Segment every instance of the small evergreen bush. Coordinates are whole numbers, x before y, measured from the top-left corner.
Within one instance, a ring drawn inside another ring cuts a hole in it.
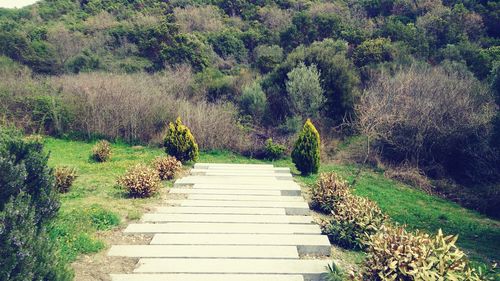
[[[104,140],[100,140],[102,141],[97,142],[92,149],[92,159],[96,161],[97,162],[104,162],[108,161],[111,157],[112,152],[111,151],[111,145],[108,141]]]
[[[322,225],[323,230],[330,238],[334,242],[342,247],[356,249],[362,249],[366,247],[368,236],[376,233],[383,225],[387,221],[387,217],[383,213],[376,203],[366,198],[348,194],[348,196],[334,205],[334,209],[331,216],[327,222]]]
[[[331,212],[339,202],[345,200],[350,194],[349,185],[334,172],[331,173],[327,173],[321,174],[317,183],[311,190],[311,199],[313,208],[327,214],[331,213]]]
[[[286,150],[286,146],[279,144],[273,142],[272,138],[270,138],[266,140],[265,145],[265,154],[266,158],[271,160],[275,160],[283,158]]]
[[[179,160],[183,162],[192,161],[196,161],[199,156],[198,146],[193,135],[191,133],[188,127],[182,124],[181,118],[180,117],[176,120],[175,124],[171,122],[168,129],[164,142],[164,146],[167,154],[171,155],[175,157]]]
[[[56,189],[61,193],[65,193],[69,191],[74,181],[78,176],[76,170],[76,169],[64,166],[60,167],[56,167],[54,171]]]
[[[144,198],[149,197],[158,192],[161,186],[161,181],[157,171],[143,164],[139,164],[134,167],[128,170],[125,175],[119,178],[117,182],[122,187],[127,191],[129,196],[135,198]]]
[[[53,242],[49,240],[44,228],[37,225],[37,210],[32,203],[32,199],[27,193],[20,193],[16,196],[11,198],[0,212],[0,280],[6,281],[31,280],[69,281],[73,279],[72,273],[59,259],[53,246]]]
[[[308,175],[312,173],[317,173],[319,169],[320,163],[320,137],[318,132],[310,120],[308,118],[304,125],[294,146],[292,153],[292,160],[295,165],[300,172],[304,175]]]
[[[155,169],[156,169],[161,180],[169,180],[173,179],[178,172],[182,169],[182,163],[172,156],[168,156],[166,157],[158,157],[153,161],[153,165]]]
[[[368,254],[363,267],[362,276],[362,280],[440,280],[477,281],[482,280],[480,276],[473,271],[469,266],[466,255],[456,246],[457,236],[444,236],[440,229],[435,237],[419,232],[407,232],[404,227],[384,226],[380,231],[370,237],[367,250]]]

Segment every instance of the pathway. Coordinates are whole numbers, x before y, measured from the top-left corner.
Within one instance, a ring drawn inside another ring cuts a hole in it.
[[[191,171],[191,175],[176,181],[170,193],[185,194],[188,199],[167,201],[168,206],[158,208],[155,213],[145,214],[140,223],[131,224],[124,230],[125,234],[154,234],[153,238],[149,245],[114,245],[107,255],[139,258],[138,264],[132,274],[111,274],[112,281],[292,281],[319,280],[329,262],[329,259],[313,259],[312,256],[328,256],[330,252],[330,244],[326,236],[321,235],[319,226],[313,223],[308,205],[300,194],[300,188],[293,180],[288,168],[276,168],[271,165],[220,164],[208,164],[198,163]]]

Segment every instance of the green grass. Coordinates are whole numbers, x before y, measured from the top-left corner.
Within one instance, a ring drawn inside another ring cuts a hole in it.
[[[98,252],[104,248],[105,244],[97,238],[97,231],[105,231],[117,226],[125,219],[131,220],[140,218],[142,214],[142,206],[155,201],[159,198],[141,199],[127,199],[123,191],[116,187],[116,178],[121,175],[130,167],[138,163],[149,163],[154,157],[165,154],[162,150],[142,147],[133,147],[123,144],[112,144],[112,157],[109,162],[101,163],[96,163],[89,158],[93,143],[78,142],[51,138],[46,138],[45,149],[50,152],[49,165],[53,167],[58,166],[68,166],[76,168],[79,175],[72,186],[71,191],[61,196],[61,209],[55,220],[49,228],[50,235],[60,246],[62,258],[70,263],[79,256],[77,255]]]
[[[142,206],[157,201],[159,198],[145,199],[128,199],[115,186],[116,178],[125,172],[127,168],[141,162],[148,163],[155,157],[165,153],[160,149],[127,146],[123,144],[112,144],[113,154],[111,161],[106,163],[94,163],[88,159],[92,143],[62,140],[49,138],[46,143],[47,150],[51,151],[50,166],[65,165],[77,168],[80,175],[69,194],[63,194],[61,211],[51,232],[54,238],[61,242],[64,254],[68,260],[73,260],[78,254],[98,251],[104,247],[103,243],[95,238],[95,233],[115,226],[119,223],[115,218],[139,219],[142,213]],[[458,244],[469,254],[473,261],[481,263],[500,259],[500,222],[481,215],[476,212],[463,208],[456,204],[425,193],[384,177],[382,172],[363,169],[357,182],[355,193],[373,200],[395,221],[406,225],[411,229],[421,229],[433,234],[441,227],[446,234],[459,234]],[[272,163],[277,166],[292,168],[297,180],[307,185],[315,184],[318,175],[306,177],[299,176],[289,158],[272,162],[247,158],[227,151],[201,152],[199,162],[226,163]],[[351,182],[357,169],[356,165],[322,165],[320,172],[335,171]],[[355,260],[360,256],[347,251],[346,255],[354,257],[350,260]]]

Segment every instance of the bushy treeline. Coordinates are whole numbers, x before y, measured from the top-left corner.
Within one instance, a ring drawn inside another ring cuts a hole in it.
[[[451,178],[467,185],[498,183],[500,118],[498,112],[500,65],[500,6],[497,1],[405,0],[266,0],[252,1],[230,0],[183,0],[165,1],[143,0],[43,0],[34,6],[18,10],[0,9],[0,50],[2,65],[11,65],[1,74],[9,79],[0,80],[1,108],[5,118],[32,131],[125,139],[130,142],[160,142],[167,123],[180,116],[192,130],[202,149],[227,148],[244,152],[263,146],[266,139],[284,140],[297,133],[305,120],[311,117],[324,137],[347,122],[358,125],[341,133],[371,134],[368,151],[379,152],[383,161],[396,165],[403,163],[421,170],[435,179]],[[405,114],[397,114],[400,108],[408,109]]]

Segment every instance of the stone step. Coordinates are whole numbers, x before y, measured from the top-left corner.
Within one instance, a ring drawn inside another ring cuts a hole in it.
[[[261,234],[321,234],[321,231],[318,225],[314,224],[267,224],[245,223],[181,223],[174,222],[170,223],[143,223],[129,224],[123,232],[127,234],[135,234],[140,233],[144,234],[159,233],[228,233]]]
[[[108,256],[134,257],[169,258],[260,258],[272,259],[276,258],[287,259],[299,259],[297,248],[293,246],[270,246],[226,245],[113,245],[108,253]]]
[[[204,183],[197,183],[192,185],[192,189],[217,189],[240,190],[240,189],[247,190],[291,190],[296,191],[294,190],[300,191],[301,189],[299,185],[292,181],[283,181],[273,184],[248,185],[239,184],[235,183],[215,183],[210,184]]]
[[[308,215],[310,212],[308,204],[304,202],[284,202],[262,201],[235,201],[213,200],[167,200],[166,203],[185,207],[245,207],[268,208],[285,208],[286,215]]]
[[[301,235],[297,234],[155,234],[150,244],[155,245],[163,245],[167,244],[172,245],[270,245],[293,246],[297,246],[299,254],[303,255],[307,254],[329,256],[331,245],[326,235],[306,234]]]
[[[174,183],[177,185],[190,185],[200,183],[218,184],[237,183],[240,185],[249,185],[253,186],[258,185],[276,185],[283,181],[286,183],[294,181],[290,180],[280,180],[274,177],[262,177],[240,176],[188,176],[183,178],[179,179]]]
[[[298,216],[276,215],[245,215],[223,214],[169,214],[153,213],[143,215],[142,221],[147,222],[209,222],[232,223],[261,223],[306,224],[313,222],[313,218],[309,216]]]
[[[325,273],[330,260],[293,260],[261,259],[195,259],[143,258],[139,260],[138,266],[133,272],[140,273],[215,273],[240,274],[246,273],[253,274],[298,274],[303,275],[305,280],[320,280],[321,275]]]
[[[263,215],[285,215],[286,213],[285,208],[263,208],[233,207],[179,207],[171,206],[169,207],[158,207],[156,210],[157,213],[174,214],[240,214]]]
[[[207,194],[193,194],[188,196],[188,200],[218,200],[241,201],[261,201],[284,202],[306,202],[303,198],[299,196],[272,196],[250,195],[221,195],[215,194],[217,195]]]
[[[222,168],[226,169],[230,168],[243,169],[273,169],[274,167],[273,165],[269,164],[234,164],[214,163],[195,163],[194,168],[202,169],[205,168]]]
[[[301,275],[288,275],[266,274],[111,274],[111,280],[114,281],[305,281]]]
[[[246,171],[242,170],[225,170],[219,169],[221,170],[205,169],[192,169],[190,172],[191,175],[196,176],[211,176],[209,177],[217,176],[240,176],[244,177],[263,178],[269,177],[279,179],[292,179],[292,175],[289,173],[283,173],[271,171],[263,170],[250,170]]]
[[[233,189],[206,189],[184,188],[170,188],[168,193],[175,194],[209,194],[232,195],[265,195],[278,196],[282,195],[280,190],[261,190],[243,189],[239,190]]]

